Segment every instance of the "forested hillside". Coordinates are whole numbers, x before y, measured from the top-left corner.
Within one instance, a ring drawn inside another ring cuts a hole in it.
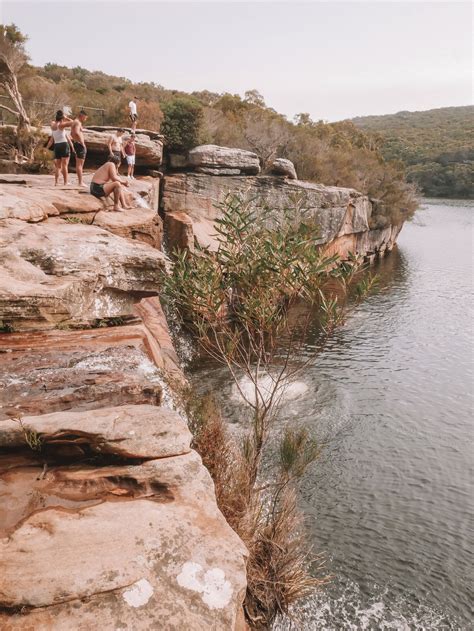
[[[408,180],[417,183],[426,195],[453,197],[474,197],[473,185],[474,177],[474,105],[463,107],[450,107],[418,112],[401,112],[391,115],[359,117],[351,120],[361,130],[374,134],[382,140],[381,150],[386,160],[401,160],[406,167]]]

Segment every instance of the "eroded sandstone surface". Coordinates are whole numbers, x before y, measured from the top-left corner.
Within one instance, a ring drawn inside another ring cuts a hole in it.
[[[7,175],[0,185],[0,327],[0,407],[0,629],[58,631],[101,628],[105,631],[149,629],[243,629],[242,606],[246,585],[245,548],[217,508],[212,480],[190,445],[191,435],[181,415],[174,410],[186,385],[158,297],[168,262],[162,251],[156,180],[137,181],[132,188],[142,204],[125,213],[109,213],[86,192],[75,188],[53,188],[50,175],[37,178]]]
[[[284,208],[301,208],[318,226],[320,233],[319,243],[332,253],[339,253],[343,258],[350,252],[364,256],[381,253],[392,248],[401,226],[389,226],[383,229],[371,229],[374,205],[368,198],[353,189],[325,186],[272,175],[256,176],[215,176],[199,173],[173,173],[165,177],[162,203],[167,239],[170,247],[188,247],[192,250],[196,242],[202,247],[217,248],[216,233],[214,223],[221,213],[220,207],[228,194],[238,195],[250,200],[255,208],[269,208],[276,214]]]
[[[241,606],[246,586],[245,566],[246,550],[217,508],[213,484],[198,455],[190,449],[191,435],[182,417],[170,408],[172,393],[186,386],[157,296],[136,303],[132,320],[120,326],[75,330],[54,330],[0,334],[0,629],[57,631],[98,628],[108,631],[146,629],[243,629]]]
[[[55,187],[52,176],[17,175],[9,174],[0,177],[0,221],[7,219],[17,219],[31,223],[41,222],[50,218],[59,218],[67,221],[96,225],[125,238],[141,241],[159,249],[162,241],[162,222],[158,214],[159,192],[160,179],[147,177],[133,180],[126,192],[128,203],[134,207],[131,211],[114,213],[110,212],[112,200],[102,201],[91,196],[87,187],[83,189],[73,185]],[[89,186],[92,175],[86,173],[85,182]]]
[[[245,588],[245,548],[216,507],[212,481],[196,453],[189,450],[190,434],[184,422],[175,412],[147,404],[100,409],[94,412],[62,412],[36,417],[24,417],[21,424],[12,420],[0,423],[0,443],[8,455],[0,459],[2,505],[9,509],[0,515],[0,581],[0,628],[9,630],[122,629],[178,629],[238,629],[241,604]],[[36,451],[27,448],[27,436],[34,435],[41,448]]]
[[[254,175],[260,173],[260,162],[257,154],[243,149],[223,147],[216,145],[209,144],[198,146],[190,150],[187,156],[187,164],[192,168],[199,172],[214,175],[237,175],[241,174]]]
[[[95,319],[130,315],[136,302],[141,298],[158,293],[165,267],[165,257],[161,252],[138,242],[133,243],[96,226],[77,224],[46,222],[29,224],[17,219],[6,219],[1,222],[0,239],[0,320],[14,330],[36,329],[76,323],[89,323]]]

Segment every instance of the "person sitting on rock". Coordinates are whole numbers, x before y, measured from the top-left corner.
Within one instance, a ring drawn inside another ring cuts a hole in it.
[[[87,151],[85,141],[84,139],[83,126],[87,119],[87,113],[82,109],[74,120],[71,127],[71,134],[76,162],[76,172],[78,179],[78,186],[84,186],[83,179],[83,167],[85,160]]]
[[[110,136],[108,143],[109,155],[113,155],[118,158],[117,169],[118,173],[123,158],[125,158],[125,155],[123,147],[123,135],[125,131],[124,129],[118,129],[115,133]]]
[[[128,186],[129,182],[125,179],[122,180],[118,175],[117,166],[120,162],[120,158],[112,154],[105,164],[100,167],[94,174],[90,186],[90,194],[99,199],[106,198],[113,193],[114,202],[113,211],[121,211],[120,205],[125,210],[132,209],[126,202],[123,186]]]
[[[57,110],[54,121],[51,121],[51,127],[52,137],[51,141],[54,145],[55,182],[56,187],[58,184],[60,171],[63,176],[64,185],[68,185],[68,166],[70,155],[70,142],[65,129],[72,126],[73,120],[65,115],[62,110]]]

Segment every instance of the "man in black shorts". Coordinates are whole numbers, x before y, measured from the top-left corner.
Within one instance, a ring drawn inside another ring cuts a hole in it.
[[[111,155],[106,163],[99,168],[93,176],[90,188],[90,194],[99,199],[107,197],[113,193],[114,201],[113,211],[121,211],[120,205],[126,210],[131,208],[126,202],[123,186],[129,187],[129,183],[126,179],[122,179],[118,176],[117,167],[120,161],[118,157]]]
[[[85,161],[87,150],[84,138],[83,129],[83,125],[87,119],[87,113],[82,109],[74,120],[71,127],[71,135],[73,143],[73,148],[76,159],[76,172],[78,179],[78,186],[84,186],[83,179],[83,166]]]

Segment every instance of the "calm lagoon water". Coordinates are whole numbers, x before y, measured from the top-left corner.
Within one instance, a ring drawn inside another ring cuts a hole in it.
[[[473,436],[472,251],[474,203],[427,200],[411,222],[404,226],[396,249],[376,266],[381,288],[354,311],[345,326],[338,331],[303,378],[307,389],[301,396],[288,402],[287,416],[307,425],[324,446],[321,458],[305,476],[301,499],[314,549],[325,554],[327,572],[333,576],[332,583],[295,610],[293,620],[280,621],[275,628],[306,631],[324,629],[471,629],[474,506],[472,492]],[[235,415],[228,378],[222,370],[209,367],[195,373],[202,387],[211,385],[225,397],[226,412]]]

